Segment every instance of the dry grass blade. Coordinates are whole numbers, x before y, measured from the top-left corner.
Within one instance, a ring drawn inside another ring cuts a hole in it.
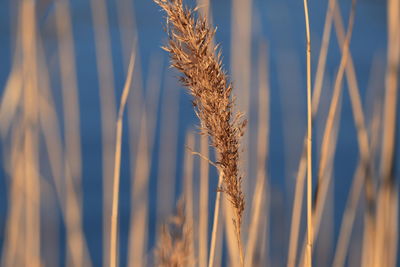
[[[207,161],[201,159],[200,164],[200,180],[199,203],[199,225],[198,229],[199,245],[199,252],[198,256],[199,262],[199,267],[203,267],[207,266],[208,236],[208,214],[209,216],[208,207],[208,200],[209,192],[208,194],[209,186],[209,165]],[[200,137],[200,153],[207,158],[209,156],[208,137],[204,135]]]
[[[324,135],[321,147],[321,156],[319,165],[318,176],[318,185],[322,183],[323,178],[327,169],[328,152],[329,148],[332,130],[334,126],[334,118],[337,114],[339,101],[342,91],[342,85],[343,77],[349,54],[349,45],[354,23],[355,9],[356,0],[352,0],[352,6],[351,13],[349,19],[349,24],[348,29],[345,40],[343,44],[343,51],[341,60],[338,72],[336,78],[330,107],[326,124],[324,132]],[[317,186],[315,201],[317,203],[320,196]]]
[[[131,213],[128,252],[128,263],[130,267],[146,266],[146,251],[148,239],[148,193],[150,173],[152,166],[151,157],[155,141],[155,127],[157,120],[156,116],[158,104],[160,97],[160,85],[161,77],[152,75],[152,79],[147,84],[147,91],[150,91],[149,95],[144,104],[139,103],[143,100],[139,87],[132,93],[129,106],[131,109],[129,113],[130,117],[130,140],[135,140],[135,136],[136,128],[133,122],[138,113],[141,113],[139,129],[139,134],[137,138],[137,149],[133,148],[135,142],[131,142],[132,159]],[[153,64],[151,64],[149,73],[160,73],[161,65],[159,61],[153,61]],[[135,107],[130,106],[141,106],[136,114]]]
[[[347,253],[351,236],[353,225],[355,219],[358,201],[362,190],[364,179],[366,175],[364,166],[362,162],[360,162],[353,179],[353,183],[349,195],[346,206],[346,209],[343,216],[342,223],[338,240],[335,254],[332,266],[339,267],[344,265]]]
[[[214,212],[213,226],[212,231],[211,239],[210,250],[208,265],[210,267],[212,267],[214,263],[215,252],[216,246],[217,232],[218,226],[219,216],[221,193],[222,192],[218,191],[216,197]],[[222,186],[223,178],[223,174],[224,173],[220,172],[218,184],[218,188]]]
[[[304,0],[304,6],[306,29],[306,36],[307,46],[306,50],[307,64],[307,262],[307,266],[312,266],[312,243],[313,245],[312,213],[312,119],[311,86],[311,50],[310,29],[309,20],[308,1]]]
[[[342,91],[342,83],[347,60],[350,53],[349,49],[350,39],[351,39],[354,22],[356,0],[352,0],[352,6],[349,18],[348,31],[347,31],[345,40],[343,44],[343,51],[339,67],[334,86],[332,98],[324,131],[323,139],[321,147],[321,156],[319,164],[317,189],[315,195],[315,207],[313,210],[313,226],[316,234],[318,232],[321,216],[325,201],[326,195],[324,193],[327,188],[330,179],[327,178],[330,171],[329,162],[333,154],[330,152],[334,133],[334,127],[340,104],[340,100]],[[313,235],[313,239],[317,238]]]
[[[187,225],[191,230],[188,235],[189,240],[188,244],[189,248],[189,253],[187,257],[192,260],[187,267],[194,266],[195,258],[195,249],[194,251],[195,246],[194,241],[195,231],[194,208],[194,202],[195,198],[193,184],[193,167],[194,169],[193,159],[194,159],[190,152],[186,151],[184,159],[184,181],[183,185],[184,187],[185,209],[185,213],[186,221]],[[193,131],[189,131],[186,135],[186,145],[190,147],[195,147],[195,137]]]
[[[298,168],[295,189],[295,194],[293,202],[291,229],[288,254],[288,260],[287,267],[293,267],[295,264],[298,244],[299,224],[302,206],[302,197],[304,189],[304,178],[306,173],[307,145],[307,134],[304,140],[304,146],[302,156],[301,156]],[[318,110],[324,77],[326,61],[329,45],[330,36],[332,24],[333,12],[335,7],[336,0],[330,0],[325,19],[322,43],[318,59],[318,63],[312,95],[311,107],[312,109],[312,119],[314,120]]]
[[[218,153],[218,163],[223,173],[223,184],[220,190],[228,195],[229,200],[233,207],[234,213],[233,219],[242,263],[243,265],[243,256],[241,242],[241,226],[244,207],[244,196],[241,186],[242,178],[239,174],[239,142],[246,124],[246,120],[242,120],[242,115],[233,113],[234,99],[232,95],[232,88],[222,67],[220,56],[216,48],[212,48],[211,43],[216,30],[210,28],[206,19],[196,16],[193,11],[183,6],[182,0],[155,0],[164,10],[167,14],[167,20],[169,43],[164,49],[170,53],[172,65],[184,75],[179,79],[193,97],[193,103],[196,113],[200,120],[202,130],[211,137],[211,143]]]
[[[380,173],[381,183],[378,194],[377,201],[377,209],[375,227],[375,239],[374,266],[395,266],[397,258],[398,226],[398,186],[396,183],[396,176],[395,172],[396,168],[396,150],[398,122],[397,118],[398,82],[398,77],[400,61],[400,2],[395,0],[391,0],[387,2],[388,24],[388,38],[387,61],[385,84],[385,92],[383,108],[383,124],[382,145],[380,163]]]
[[[108,11],[104,0],[90,0],[92,15],[96,55],[100,100],[101,125],[102,147],[102,167],[103,189],[103,231],[102,236],[103,244],[103,266],[106,267],[110,261],[109,257],[110,247],[110,219],[112,207],[112,192],[110,189],[113,185],[112,177],[113,175],[113,164],[115,148],[115,127],[117,115],[116,112],[116,105],[114,77],[111,47],[111,41],[109,29]]]
[[[269,139],[270,104],[269,82],[268,71],[268,63],[269,58],[267,54],[267,49],[265,44],[263,44],[260,49],[259,73],[258,116],[258,133],[257,142],[258,146],[257,155],[257,181],[252,202],[252,217],[249,228],[249,236],[247,242],[246,249],[245,266],[254,266],[255,261],[254,256],[256,249],[257,240],[262,238],[260,235],[262,220],[262,212],[268,204],[266,200],[265,192],[268,185],[266,179],[266,163],[268,155]]]
[[[133,49],[132,52],[128,69],[127,77],[121,97],[120,105],[119,110],[117,122],[116,137],[115,154],[114,173],[113,178],[112,211],[111,217],[110,246],[110,267],[114,267],[117,266],[117,236],[118,214],[119,191],[120,175],[121,154],[122,138],[123,114],[131,86],[135,60],[135,52]]]

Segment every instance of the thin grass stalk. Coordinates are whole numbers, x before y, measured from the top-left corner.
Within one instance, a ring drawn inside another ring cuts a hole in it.
[[[374,213],[372,210],[372,203],[374,203],[376,198],[375,188],[367,188],[368,184],[365,184],[366,189],[364,191],[365,197],[365,201],[367,205],[367,209],[364,216],[364,224],[363,243],[362,252],[361,265],[366,267],[373,266],[374,262],[375,242],[375,228]],[[375,159],[378,150],[380,133],[382,126],[381,118],[382,114],[381,115],[382,110],[381,105],[383,104],[381,100],[374,98],[372,116],[371,114],[370,131],[370,136],[371,143],[370,147],[371,155],[371,159]],[[371,160],[371,173],[376,174],[374,160]],[[377,73],[377,70],[371,73]],[[376,78],[372,76],[371,79]]]
[[[268,58],[266,45],[265,44],[260,47],[259,64],[259,79],[258,112],[258,137],[257,142],[258,146],[257,153],[257,179],[254,196],[253,197],[251,213],[252,217],[249,227],[249,235],[246,247],[245,266],[254,266],[253,260],[256,243],[259,238],[259,233],[261,222],[261,209],[266,204],[261,201],[265,200],[266,174],[266,163],[268,155],[269,141],[269,132],[270,110],[269,82],[268,71],[269,71],[268,64],[269,56]]]
[[[230,62],[231,75],[237,94],[237,109],[246,114],[250,114],[250,93],[252,74],[252,61],[251,57],[252,51],[252,32],[253,0],[248,0],[244,1],[240,0],[232,0],[231,15],[231,38],[230,42],[231,46],[230,54],[231,64]],[[244,134],[241,141],[241,145],[245,148],[241,154],[241,171],[248,176],[253,175],[249,173],[253,170],[257,168],[250,159],[250,152],[252,148],[252,137],[250,132]],[[254,186],[252,179],[245,179],[241,185],[244,193],[244,200],[246,203],[250,201],[251,190]],[[243,222],[243,227],[247,230],[249,221],[249,216],[244,216]],[[242,239],[247,240],[246,235]],[[242,249],[239,253],[243,254]],[[238,234],[241,234],[238,228]]]
[[[382,143],[380,163],[380,177],[381,183],[378,194],[376,219],[375,249],[374,266],[395,266],[397,257],[398,227],[398,187],[395,173],[396,167],[395,156],[395,149],[397,142],[397,125],[398,127],[397,117],[398,78],[400,59],[400,2],[391,0],[387,3],[388,35],[387,62],[385,81],[385,90],[383,110],[383,126]]]
[[[325,167],[324,178],[319,184],[319,193],[322,197],[318,201],[314,207],[313,214],[313,220],[314,238],[313,242],[315,242],[317,238],[321,223],[323,211],[324,209],[328,193],[329,186],[331,186],[331,182],[333,175],[334,158],[339,130],[341,114],[340,114],[342,102],[341,104],[341,97],[336,108],[336,113],[334,117],[334,122],[332,130],[326,157],[327,159]],[[306,252],[307,242],[306,237],[302,246],[301,257],[299,263],[303,267],[306,263]]]
[[[350,40],[352,33],[354,21],[356,0],[352,0],[352,5],[351,12],[349,17],[348,30],[346,34],[343,51],[339,68],[336,78],[331,102],[329,110],[321,147],[321,156],[319,165],[318,176],[318,185],[315,198],[315,203],[316,207],[313,211],[313,224],[314,229],[319,228],[320,221],[323,207],[323,203],[325,202],[326,194],[322,193],[324,185],[326,189],[328,182],[323,179],[326,175],[328,168],[328,160],[330,157],[331,153],[329,153],[333,131],[334,122],[337,115],[340,98],[342,90],[342,84],[343,76],[349,53],[349,46]],[[305,252],[308,254],[310,252]]]
[[[112,191],[113,183],[112,179],[114,170],[113,162],[115,158],[115,127],[117,118],[116,107],[114,76],[113,69],[108,17],[105,0],[90,0],[93,24],[96,55],[100,101],[101,125],[102,147],[102,168],[103,190],[103,231],[102,235],[103,251],[103,266],[107,267],[110,262],[110,231],[111,227],[110,223],[110,219],[112,207]]]
[[[172,80],[166,77],[162,95],[160,123],[160,144],[157,179],[157,217],[156,221],[159,222],[164,221],[166,217],[173,213],[176,193],[175,191],[177,168],[176,164],[178,143],[179,113],[180,107],[179,103],[180,99],[180,95],[178,91],[174,90],[170,90],[172,86]]]
[[[113,179],[112,210],[111,217],[110,246],[110,258],[109,267],[116,267],[118,263],[117,254],[117,244],[118,228],[117,230],[118,222],[118,214],[119,192],[120,176],[121,154],[122,138],[123,116],[130,89],[132,84],[132,79],[136,54],[134,50],[132,50],[127,76],[123,91],[121,96],[119,109],[116,128],[115,155],[114,172]]]
[[[147,117],[147,112],[143,110],[142,115],[138,143],[138,147],[135,159],[134,178],[132,188],[132,207],[131,211],[132,213],[130,222],[129,247],[128,264],[132,267],[138,267],[145,266],[146,264],[145,254],[147,245],[148,231],[147,227],[148,223],[148,180],[149,176],[151,159],[150,154],[151,150],[150,149],[151,146],[149,138],[148,125],[149,121]]]
[[[148,201],[148,190],[146,190],[147,182],[148,178],[145,172],[150,168],[145,165],[149,163],[147,152],[148,150],[147,133],[149,120],[148,115],[143,107],[143,101],[144,99],[143,92],[141,64],[139,47],[136,46],[136,60],[133,80],[135,81],[127,103],[127,117],[129,128],[129,148],[131,192],[131,208],[129,224],[129,232],[127,260],[127,266],[132,267],[136,264],[143,267],[143,257],[142,248],[147,247],[148,235],[147,227],[148,211],[147,205]],[[140,191],[139,195],[135,193]]]
[[[65,150],[66,156],[64,169],[67,186],[66,203],[66,220],[82,229],[82,226],[82,206],[82,198],[80,190],[81,184],[81,144],[79,127],[80,123],[76,73],[74,69],[76,69],[71,20],[68,1],[58,1],[56,9],[56,23],[58,36],[58,40],[60,45],[59,51],[61,79],[63,99],[64,114],[65,144]],[[91,265],[87,251],[84,236],[76,236],[76,234],[84,235],[81,229],[77,231],[69,231],[68,237],[76,240],[73,245],[67,247],[75,251],[76,255],[66,257],[67,261],[74,257],[75,266]],[[80,189],[75,191],[71,193],[73,186]],[[79,229],[71,225],[72,229]],[[71,196],[76,196],[76,199]]]
[[[389,0],[387,5],[388,17],[388,38],[387,61],[385,84],[385,92],[383,122],[383,135],[381,157],[381,168],[380,173],[384,180],[384,181],[394,179],[393,169],[395,157],[396,128],[398,85],[398,78],[400,59],[400,3],[396,0]]]
[[[208,204],[209,192],[208,194],[209,186],[209,163],[204,160],[200,160],[200,178],[199,207],[199,229],[198,233],[199,241],[199,250],[198,259],[199,267],[206,267],[208,262],[208,215]],[[197,0],[197,4],[199,8],[199,11],[209,22],[211,26],[213,24],[212,20],[210,0]],[[207,158],[209,157],[208,136],[202,135],[200,138],[200,153]],[[212,42],[212,46],[214,46],[214,42]]]
[[[300,216],[302,208],[302,197],[304,189],[304,178],[306,173],[307,145],[307,133],[304,139],[304,146],[297,173],[295,189],[295,194],[293,202],[291,229],[288,254],[288,267],[294,267],[296,260],[297,248],[298,244],[299,226]],[[330,36],[332,25],[333,10],[335,9],[335,0],[330,0],[325,18],[322,43],[318,59],[318,63],[312,95],[311,108],[312,106],[312,119],[314,120],[318,110],[324,77],[326,61],[329,45]]]
[[[215,249],[214,266],[222,266],[223,250],[224,241],[224,237],[223,224],[221,223],[219,223],[217,227],[218,227],[217,230],[216,242]]]
[[[56,188],[57,198],[61,207],[61,211],[67,230],[68,242],[67,246],[70,251],[76,251],[70,254],[73,254],[74,264],[79,266],[78,254],[88,255],[83,236],[82,230],[80,213],[75,213],[78,209],[78,198],[71,179],[68,163],[65,164],[65,177],[66,185],[62,185],[63,167],[63,152],[61,138],[57,117],[49,88],[49,78],[44,60],[44,52],[40,42],[38,40],[36,52],[36,65],[37,73],[41,78],[38,82],[40,89],[37,94],[38,118],[39,128],[43,131],[45,145],[48,155],[51,174]],[[69,210],[66,209],[65,200],[67,197],[70,201],[71,205]],[[82,265],[91,266],[90,261],[86,256]],[[62,190],[66,187],[66,193]],[[83,250],[77,252],[77,249]]]
[[[214,262],[216,245],[217,232],[219,220],[219,214],[221,203],[220,205],[221,197],[221,191],[217,191],[216,196],[214,211],[214,215],[212,227],[211,241],[210,246],[210,251],[209,256],[208,267],[212,267],[214,266]],[[223,173],[221,172],[219,174],[218,183],[218,187],[219,189],[222,185],[223,181]]]
[[[10,179],[8,190],[8,195],[9,207],[6,215],[4,240],[2,245],[1,262],[1,266],[12,266],[16,260],[21,260],[24,258],[16,253],[20,252],[17,250],[22,234],[22,222],[23,200],[24,196],[20,193],[23,186],[22,174],[23,168],[23,161],[22,144],[23,128],[22,121],[17,116],[22,103],[22,98],[24,86],[23,79],[24,81],[21,55],[22,51],[22,43],[21,39],[22,23],[18,22],[18,31],[15,52],[13,56],[12,68],[5,86],[3,92],[0,108],[0,127],[1,135],[4,146],[4,164],[5,172],[9,175]]]
[[[369,151],[368,136],[366,131],[365,122],[365,118],[363,110],[361,101],[360,92],[357,81],[355,72],[354,65],[351,53],[349,53],[345,70],[346,71],[346,75],[353,114],[357,131],[357,137],[360,156],[362,158],[363,164],[367,164],[369,157]],[[338,44],[343,54],[343,52],[345,39],[346,37],[340,10],[338,7],[334,11],[334,22]],[[332,0],[335,2],[337,0]]]
[[[287,267],[294,267],[296,263],[296,259],[298,243],[298,238],[299,234],[302,204],[304,187],[304,183],[307,166],[306,163],[306,150],[303,150],[303,153],[301,157],[299,168],[297,173],[295,189],[293,202],[292,213],[292,217],[290,231],[290,239],[288,251],[288,260]],[[306,147],[306,143],[304,143],[304,147]]]
[[[61,133],[54,102],[50,88],[50,78],[44,62],[44,52],[43,47],[39,44],[38,54],[42,60],[41,71],[41,77],[40,82],[41,92],[39,96],[39,108],[40,124],[44,137],[44,141],[49,160],[50,170],[55,186],[57,198],[61,209],[61,214],[66,226],[67,236],[67,247],[68,255],[67,264],[78,266],[91,266],[92,264],[89,255],[87,244],[83,234],[82,215],[80,211],[81,199],[76,186],[72,173],[69,161],[67,159],[62,143]]]
[[[345,40],[343,44],[343,51],[339,67],[334,86],[332,98],[329,110],[328,115],[327,121],[325,126],[323,139],[321,147],[321,154],[318,173],[318,180],[320,184],[324,176],[326,169],[328,157],[328,153],[331,136],[332,131],[334,123],[338,105],[342,91],[342,83],[344,74],[345,66],[346,66],[349,53],[349,46],[353,28],[354,23],[355,9],[356,0],[352,0],[352,5],[351,12],[349,18],[348,31],[347,31]],[[320,195],[317,189],[316,196],[316,205],[318,201],[321,194]]]
[[[3,94],[1,99],[0,110],[0,133],[3,138],[6,138],[9,131],[16,115],[16,112],[20,104],[22,92],[23,84],[21,63],[17,63],[17,52],[13,60],[13,66],[3,90]],[[21,49],[18,45],[14,50],[18,51]]]
[[[25,216],[23,229],[24,233],[24,241],[25,248],[23,257],[25,266],[41,266],[41,232],[40,225],[41,221],[40,212],[40,194],[39,157],[39,145],[38,147],[39,136],[38,121],[39,117],[38,104],[39,84],[38,75],[39,71],[37,55],[37,49],[38,39],[36,25],[36,13],[34,1],[22,1],[20,8],[20,30],[22,46],[22,64],[24,83],[22,98],[22,121],[24,129],[22,150],[23,152],[23,179],[24,208],[23,211]]]
[[[361,160],[360,162],[363,166],[358,167],[366,170],[370,155],[369,149],[368,138],[365,126],[364,114],[362,108],[360,96],[351,55],[350,53],[348,57],[348,62],[346,66],[346,74],[349,86],[348,86],[352,108],[356,126]],[[334,261],[335,266],[342,266],[344,263],[344,259],[349,240],[347,236],[352,226],[354,219],[355,211],[353,206],[358,200],[360,193],[358,190],[361,186],[359,180],[362,178],[363,184],[367,174],[364,171],[363,174],[357,174],[354,178],[358,180],[353,183],[349,199],[350,204],[346,210],[339,239]],[[344,38],[345,40],[343,25],[339,8],[335,12],[335,25],[339,44],[344,44]],[[343,45],[339,46],[343,51]]]
[[[221,202],[222,208],[222,223],[225,235],[225,243],[228,256],[227,261],[229,266],[234,267],[241,267],[240,256],[239,248],[237,244],[236,231],[234,226],[232,223],[232,219],[230,219],[234,217],[234,211],[230,204],[228,199],[222,195],[221,198],[222,204]]]
[[[362,173],[356,174],[355,179],[362,180],[362,183],[371,183],[370,179],[366,179],[370,176],[365,172],[370,172],[371,168],[367,165],[370,165],[370,151],[368,141],[368,137],[365,125],[364,113],[362,107],[359,91],[355,74],[353,62],[350,53],[346,67],[346,74],[348,82],[348,86],[352,108],[356,126],[360,153],[360,164],[363,165],[358,167],[363,169]],[[348,245],[349,239],[348,235],[351,231],[355,214],[355,210],[354,206],[360,195],[359,188],[362,187],[359,181],[353,181],[351,192],[349,196],[349,204],[344,216],[334,261],[335,266],[342,266],[344,263],[344,259]],[[338,42],[343,44],[345,38],[342,20],[339,9],[335,13],[335,25],[338,38]]]
[[[51,99],[50,90],[45,95],[41,95],[40,106],[40,114],[46,150],[50,161],[50,170],[54,181],[57,197],[60,203],[61,210],[61,214],[66,226],[67,236],[67,249],[70,259],[67,259],[68,263],[74,266],[91,266],[88,250],[83,234],[82,223],[82,218],[79,212],[79,199],[69,167],[68,163],[65,159],[64,152],[62,147],[61,136],[54,105]],[[44,86],[42,88],[46,89],[48,87]],[[62,178],[64,178],[64,184]]]
[[[207,267],[208,251],[208,218],[209,214],[208,209],[209,194],[208,196],[209,186],[209,163],[204,160],[200,160],[200,180],[199,203],[199,225],[198,229],[199,249],[198,259],[199,267]],[[204,135],[200,135],[200,153],[207,158],[209,157],[208,136]]]
[[[187,150],[185,154],[184,165],[184,184],[185,214],[187,226],[192,230],[188,234],[188,242],[189,252],[190,254],[186,256],[192,260],[189,266],[194,266],[195,260],[196,259],[195,254],[194,235],[195,237],[194,231],[195,227],[194,226],[194,213],[193,209],[194,205],[193,182],[193,158],[192,154]],[[195,139],[193,131],[188,131],[186,138],[186,147],[195,147]]]
[[[21,251],[17,248],[22,246],[22,244],[19,246],[22,234],[22,223],[23,225],[22,214],[24,201],[24,197],[21,193],[21,188],[23,188],[23,177],[22,173],[23,169],[23,153],[21,153],[22,139],[22,125],[12,127],[12,136],[9,149],[10,161],[6,166],[11,166],[7,170],[11,178],[9,190],[9,197],[10,207],[7,215],[7,219],[5,227],[5,236],[2,249],[1,266],[15,266],[23,263],[19,262],[23,258],[17,254]]]
[[[351,12],[349,18],[348,29],[343,47],[343,51],[339,68],[336,78],[334,86],[333,94],[329,110],[322,143],[321,150],[321,156],[319,165],[318,178],[318,185],[315,199],[316,207],[313,212],[313,219],[314,229],[318,229],[319,227],[324,201],[325,203],[326,194],[322,193],[324,187],[326,188],[328,185],[328,181],[324,181],[322,177],[326,177],[328,169],[328,160],[331,154],[329,152],[331,144],[332,135],[332,131],[334,124],[336,115],[338,111],[339,102],[342,90],[342,83],[344,72],[348,57],[349,53],[349,46],[350,40],[352,33],[354,21],[356,0],[352,0],[352,5]]]
[[[345,261],[349,246],[349,242],[351,237],[352,231],[357,209],[358,201],[360,197],[364,183],[364,178],[366,175],[364,165],[362,162],[360,162],[354,176],[352,185],[350,190],[349,195],[347,202],[345,211],[343,215],[342,222],[340,230],[333,262],[332,266],[337,267],[344,266]]]
[[[65,148],[67,159],[69,163],[72,176],[76,185],[81,186],[81,156],[80,123],[80,119],[79,115],[80,111],[78,97],[78,91],[76,71],[75,72],[76,67],[74,47],[72,32],[72,26],[69,3],[65,0],[57,0],[56,16],[56,20],[59,48],[60,69],[62,89],[64,117],[65,139]]]
[[[312,111],[313,119],[318,110],[321,92],[322,92],[322,88],[324,77],[326,62],[328,52],[332,26],[333,18],[333,13],[336,8],[336,0],[329,0],[328,6],[325,18],[323,34],[322,38],[322,42],[318,59],[317,69],[316,71],[313,89],[312,104]]]
[[[129,266],[144,266],[147,264],[145,255],[146,251],[148,235],[148,189],[151,167],[151,157],[155,141],[155,128],[157,121],[157,113],[160,96],[160,91],[161,75],[148,75],[152,77],[147,83],[147,87],[148,97],[146,97],[144,105],[139,102],[144,98],[140,94],[140,90],[135,90],[136,95],[132,94],[132,105],[136,105],[141,106],[141,115],[139,129],[138,144],[138,148],[134,154],[133,144],[131,142],[132,164],[132,203],[130,225],[129,243],[128,252],[129,250],[128,262]],[[161,73],[161,63],[156,60],[152,60],[149,69],[149,73]],[[132,122],[130,125],[131,137],[136,130]],[[129,114],[133,117],[138,116],[132,110]]]
[[[307,45],[306,49],[307,67],[307,261],[306,265],[310,267],[312,266],[312,248],[313,240],[312,217],[312,154],[312,119],[311,86],[311,47],[309,19],[308,8],[308,1],[304,0],[305,23],[306,25],[306,41]]]
[[[131,47],[132,43],[137,43],[137,30],[135,18],[135,12],[133,4],[133,1],[127,0],[116,1],[117,14],[120,37],[120,41],[122,49],[124,69],[125,73],[127,71],[129,64],[129,58],[131,51]]]

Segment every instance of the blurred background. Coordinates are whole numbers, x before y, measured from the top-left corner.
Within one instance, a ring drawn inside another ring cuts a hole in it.
[[[8,0],[0,2],[0,130],[1,134],[0,211],[0,266],[108,266],[110,222],[117,116],[123,89],[127,79],[130,57],[134,58],[134,69],[123,121],[119,202],[118,257],[120,266],[154,266],[157,262],[154,252],[159,245],[160,227],[174,212],[179,198],[184,195],[186,208],[185,215],[192,228],[192,255],[195,266],[206,266],[218,180],[217,169],[190,151],[196,151],[215,162],[215,152],[198,133],[199,122],[193,110],[191,99],[178,82],[179,73],[169,67],[168,54],[160,48],[169,41],[165,29],[165,13],[151,0]],[[309,1],[311,38],[312,87],[319,95],[313,97],[313,150],[315,238],[314,253],[315,266],[398,266],[398,207],[399,147],[397,95],[398,63],[400,41],[399,6],[396,0],[359,0],[354,10],[354,24],[344,76],[339,77],[344,37],[348,28],[352,1]],[[234,87],[238,110],[244,112],[249,122],[242,144],[241,170],[246,201],[242,235],[249,266],[302,266],[306,221],[303,150],[307,124],[306,49],[303,1],[285,0],[200,0],[183,2],[190,7],[199,6],[198,12],[209,18],[210,24],[216,27],[215,43],[220,44],[223,64]],[[230,219],[223,207],[216,251],[216,266],[237,266],[237,258],[230,234]],[[338,6],[329,13],[328,4],[334,2]],[[332,105],[336,86],[337,103]]]

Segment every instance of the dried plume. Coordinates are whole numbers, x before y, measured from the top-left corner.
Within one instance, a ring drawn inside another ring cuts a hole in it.
[[[235,99],[232,95],[232,86],[228,79],[226,74],[222,67],[221,56],[218,46],[213,47],[212,42],[215,33],[215,29],[209,26],[207,20],[196,13],[196,9],[189,9],[182,4],[182,0],[153,0],[166,12],[167,30],[169,42],[163,49],[169,52],[172,66],[182,73],[180,80],[193,98],[193,104],[196,114],[200,120],[201,132],[210,135],[211,145],[218,151],[218,167],[223,176],[223,185],[219,190],[227,194],[235,212],[234,222],[239,241],[240,239],[240,227],[245,204],[241,184],[242,178],[239,174],[238,164],[239,160],[239,143],[244,131],[247,121],[243,119],[241,113],[234,114],[233,110]]]

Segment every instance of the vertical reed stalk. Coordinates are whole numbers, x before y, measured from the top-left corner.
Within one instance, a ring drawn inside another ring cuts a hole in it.
[[[98,81],[100,100],[101,126],[102,150],[102,168],[103,190],[103,230],[102,235],[103,255],[103,266],[108,267],[110,260],[109,256],[110,248],[110,219],[112,207],[112,191],[109,189],[113,187],[113,182],[111,179],[113,175],[113,164],[115,148],[115,128],[117,116],[116,111],[116,106],[114,77],[110,37],[108,13],[105,0],[90,0],[92,14],[94,34],[98,77]]]
[[[307,64],[307,262],[307,266],[312,267],[312,248],[313,240],[312,217],[312,123],[311,88],[311,50],[310,29],[309,22],[308,5],[308,1],[304,0],[304,6],[306,29],[306,42],[307,46],[306,50]]]
[[[216,198],[214,210],[214,217],[213,222],[211,239],[210,250],[208,265],[208,267],[213,267],[214,265],[214,258],[215,256],[216,242],[218,225],[219,217],[221,193],[219,190],[216,195]],[[223,179],[223,174],[221,171],[219,175],[218,185],[219,189],[222,185]]]
[[[160,96],[160,89],[161,75],[154,75],[153,73],[161,73],[161,63],[155,60],[152,60],[148,72],[152,78],[148,80],[146,87],[148,95],[144,104],[142,104],[143,98],[141,95],[141,88],[137,88],[131,95],[131,101],[132,105],[139,106],[139,108],[131,107],[130,114],[130,131],[132,163],[131,208],[131,213],[128,251],[128,263],[130,267],[137,267],[146,266],[146,251],[148,240],[148,197],[150,174],[152,166],[152,153],[155,141],[155,128],[157,120],[157,113]],[[136,128],[133,122],[138,113],[141,113],[140,125]],[[137,149],[133,149],[134,145],[135,133],[139,127],[138,144]]]
[[[208,245],[208,218],[209,214],[208,209],[208,203],[209,199],[208,195],[209,185],[209,164],[205,160],[201,160],[200,165],[200,181],[199,204],[199,228],[198,232],[199,242],[199,253],[198,255],[199,267],[207,267]],[[204,156],[208,158],[209,153],[208,142],[208,136],[201,135],[200,138],[200,153]]]
[[[187,266],[188,267],[194,267],[195,259],[195,253],[194,238],[195,234],[194,232],[195,228],[193,207],[194,207],[193,201],[195,197],[193,191],[193,156],[188,150],[185,154],[184,163],[184,188],[185,210],[185,214],[187,226],[191,230],[188,234],[188,242],[189,254],[186,256],[191,260]],[[195,137],[193,132],[189,131],[186,135],[186,147],[195,147]]]
[[[269,71],[268,64],[269,57],[267,55],[267,49],[264,43],[259,50],[259,75],[258,110],[258,131],[257,142],[258,146],[257,153],[257,180],[254,193],[251,212],[252,216],[249,228],[249,233],[246,247],[245,266],[254,266],[254,253],[256,250],[256,241],[263,238],[260,236],[262,221],[262,214],[263,208],[269,203],[266,203],[265,189],[268,185],[266,179],[266,163],[268,155],[269,141],[269,131],[270,109],[269,81],[268,72]]]
[[[120,174],[121,154],[122,138],[123,116],[125,107],[131,86],[135,60],[135,51],[132,52],[128,69],[127,77],[121,97],[117,121],[116,134],[115,148],[115,152],[114,173],[113,178],[112,211],[111,215],[110,248],[110,258],[109,267],[116,267],[118,262],[117,259],[117,241],[118,212],[119,194]]]

